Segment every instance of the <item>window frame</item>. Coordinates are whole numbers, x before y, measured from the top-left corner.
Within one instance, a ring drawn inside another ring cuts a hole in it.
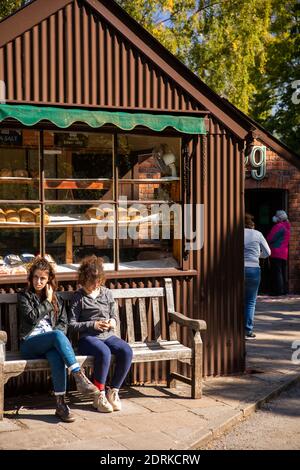
[[[118,235],[118,208],[121,203],[119,199],[119,188],[120,180],[118,176],[118,167],[117,162],[118,158],[118,136],[126,134],[144,135],[170,137],[180,139],[179,164],[179,173],[180,201],[174,201],[182,207],[185,195],[184,190],[184,180],[183,143],[183,136],[175,132],[166,132],[162,134],[153,133],[144,129],[136,129],[133,131],[124,132],[114,128],[100,130],[102,134],[110,134],[112,138],[112,178],[104,180],[112,182],[114,200],[105,200],[105,203],[114,205],[115,211],[115,237],[113,241],[113,257],[114,271],[119,271],[120,257],[120,241]],[[44,144],[44,133],[49,131],[54,132],[61,132],[58,129],[51,126],[37,127],[30,129],[37,132],[38,136],[38,164],[39,172],[38,176],[39,198],[32,200],[27,199],[23,200],[0,200],[0,203],[11,204],[35,204],[40,208],[41,214],[40,221],[37,227],[39,231],[40,252],[43,256],[46,252],[46,230],[47,226],[44,222],[44,214],[47,206],[56,205],[84,205],[99,204],[99,200],[55,200],[47,199],[45,193],[46,189],[45,184],[48,178],[45,177],[45,162],[44,151],[46,146]],[[99,132],[99,129],[92,130],[85,128],[72,128],[63,132],[94,133]],[[180,259],[178,259],[178,269],[183,269],[183,237],[180,241]],[[150,205],[161,202],[166,203],[173,203],[170,201],[159,201],[155,200],[139,200],[134,202]],[[128,178],[124,183],[141,184],[141,180],[137,179],[132,179],[129,183]],[[23,131],[27,127],[17,126],[15,129]],[[6,126],[2,129],[14,129],[14,126]],[[156,184],[162,184],[158,179]],[[131,204],[135,201],[127,201]],[[149,184],[154,183],[151,180]],[[20,148],[24,148],[23,144]],[[137,271],[141,268],[136,268]],[[69,179],[75,179],[70,177]]]

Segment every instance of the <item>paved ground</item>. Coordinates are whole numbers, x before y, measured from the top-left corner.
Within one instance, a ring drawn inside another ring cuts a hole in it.
[[[299,405],[300,399],[300,383],[282,393],[277,399],[262,406],[262,409],[218,439],[214,440],[203,448],[207,450],[266,450],[300,450],[300,409]]]
[[[44,396],[32,396],[6,402],[5,408],[7,412],[4,420],[0,424],[0,449],[66,449],[127,450],[186,449],[204,447],[207,443],[247,417],[269,398],[275,396],[293,382],[297,382],[300,377],[300,365],[292,362],[292,342],[300,339],[300,297],[280,299],[273,299],[260,298],[257,309],[256,326],[257,338],[247,342],[247,363],[248,373],[241,376],[215,378],[204,381],[204,397],[200,400],[190,400],[189,395],[189,387],[180,384],[175,391],[160,387],[132,387],[121,392],[123,411],[110,414],[100,414],[92,410],[91,403],[83,400],[74,393],[70,398],[73,410],[77,417],[76,422],[68,424],[60,422],[54,417],[53,398]]]

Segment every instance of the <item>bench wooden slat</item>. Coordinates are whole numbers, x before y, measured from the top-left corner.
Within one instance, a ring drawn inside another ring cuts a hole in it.
[[[146,305],[145,298],[140,298],[138,299],[139,311],[140,318],[141,332],[141,341],[143,342],[147,340],[148,336],[147,316],[146,313]]]
[[[7,374],[16,373],[20,374],[25,371],[37,371],[50,370],[50,365],[46,359],[37,359],[25,360],[21,358],[17,359],[12,360],[6,360],[4,364],[4,372]],[[94,358],[91,356],[76,356],[77,360],[81,366],[92,367],[94,366]]]
[[[112,289],[111,291],[113,295],[114,298],[123,299],[130,299],[142,297],[144,298],[155,297],[164,297],[164,289],[162,288],[129,288],[127,289]]]
[[[120,327],[120,323],[119,308],[118,300],[115,300],[114,307],[115,310],[114,311],[117,321],[116,329],[115,330],[115,334],[119,337],[121,337]]]
[[[134,351],[132,363],[140,362],[147,362],[156,361],[189,359],[191,358],[191,349],[183,347],[182,348],[170,349],[159,349],[161,348],[153,349],[135,349]]]
[[[172,281],[170,278],[166,278],[165,281],[166,299],[168,311],[175,312],[174,298],[173,291],[173,286]]]
[[[140,288],[118,289],[111,289],[112,294],[115,299],[143,298],[156,297],[164,297],[165,295],[164,288],[160,287],[156,287],[152,288]],[[0,303],[3,304],[7,303],[12,304],[17,303],[17,294],[0,294]],[[58,296],[65,300],[70,300],[75,292],[57,292]]]
[[[158,361],[176,359],[191,359],[192,355],[192,349],[178,343],[176,344],[166,341],[165,342],[159,343],[153,342],[144,344],[142,347],[136,347],[136,344],[131,344],[133,351],[133,363],[144,362]],[[7,355],[7,359],[4,364],[4,371],[7,375],[13,373],[20,374],[25,371],[33,371],[50,370],[49,362],[45,359],[38,359],[24,360],[17,354],[11,353]],[[81,366],[90,367],[94,367],[94,358],[91,356],[77,356],[75,357]]]
[[[17,308],[16,304],[12,304],[11,306],[10,304],[8,308],[9,312],[9,323],[10,333],[11,351],[18,351],[18,329],[17,312]]]
[[[151,348],[149,349],[159,348],[163,349],[168,348],[175,348],[179,345],[180,346],[182,346],[180,342],[179,341],[175,341],[161,340],[160,342],[152,341],[147,342],[137,341],[133,343],[130,343],[131,348],[134,350],[138,348],[145,349]],[[8,361],[19,360],[23,360],[19,351],[15,352],[7,351],[6,354],[6,360]],[[48,363],[46,359],[34,359],[31,361],[44,361],[44,363]],[[86,357],[90,357],[88,356],[83,356],[76,354],[76,357],[79,358]]]
[[[154,336],[156,341],[159,341],[161,338],[161,325],[159,307],[159,299],[156,297],[155,297],[151,299],[152,301],[153,316],[154,326]]]
[[[127,327],[128,343],[134,343],[135,341],[134,323],[133,316],[133,307],[131,298],[125,300],[126,319],[127,323]]]
[[[178,341],[174,341],[160,340],[159,342],[152,340],[154,341],[149,341],[145,342],[137,341],[135,343],[131,343],[130,345],[133,349],[136,348],[141,348],[145,347],[145,344],[148,348],[153,347],[160,347],[164,348],[166,345],[173,346],[179,345],[182,344]]]
[[[165,280],[166,298],[167,306],[167,315],[169,315],[169,312],[175,312],[174,298],[173,294],[173,290],[172,279],[168,278],[166,279]],[[177,328],[176,323],[173,321],[169,323],[169,328],[170,340],[174,340],[177,339]]]
[[[3,304],[16,304],[17,302],[17,294],[11,294],[5,293],[7,294],[0,294],[0,303]]]

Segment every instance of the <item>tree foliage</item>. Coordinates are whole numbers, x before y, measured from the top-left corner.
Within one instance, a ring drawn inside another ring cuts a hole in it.
[[[265,69],[265,73],[259,76],[257,86],[258,92],[253,98],[251,105],[252,116],[267,128],[300,154],[300,36],[300,3],[295,1],[283,2],[279,0],[274,2],[274,12],[271,25],[271,39],[268,46],[268,58]]]
[[[298,0],[178,0],[119,0],[120,4],[139,22],[200,77],[212,89],[226,98],[244,112],[252,116],[292,147],[299,152],[299,118],[300,104],[292,103],[292,95],[295,91],[295,80],[300,80],[299,59],[300,46],[299,42],[300,32],[299,20],[300,6]]]
[[[153,34],[173,53],[183,61],[202,79],[218,93],[222,94],[242,110],[248,113],[251,96],[257,91],[252,79],[253,71],[257,70],[262,74],[266,63],[266,45],[269,39],[269,30],[272,0],[190,0],[186,1],[162,0],[155,1],[139,0],[119,0],[120,4],[145,27]]]
[[[19,8],[25,3],[24,0],[1,0],[0,3],[0,20],[4,18],[12,13]]]

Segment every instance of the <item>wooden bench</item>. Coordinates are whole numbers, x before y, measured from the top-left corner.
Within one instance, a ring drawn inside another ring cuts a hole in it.
[[[133,363],[160,361],[168,361],[168,372],[167,385],[172,388],[176,386],[176,380],[182,381],[191,385],[191,398],[201,398],[202,368],[202,343],[200,331],[206,329],[206,323],[202,320],[191,319],[175,311],[172,282],[171,278],[165,278],[165,287],[112,289],[115,302],[117,315],[121,314],[121,336],[120,331],[120,320],[118,324],[117,335],[126,339],[133,349]],[[3,419],[4,399],[4,384],[11,378],[19,375],[26,371],[40,371],[49,370],[49,362],[45,359],[23,360],[18,351],[17,294],[0,294],[0,304],[7,304],[9,325],[8,330],[10,338],[11,351],[6,351],[7,335],[6,331],[0,331],[0,419]],[[187,347],[179,342],[177,338],[177,324],[188,327],[191,334],[191,347]],[[191,378],[177,373],[177,361],[188,362],[191,366]],[[78,361],[82,366],[93,368],[93,356],[76,356]],[[58,293],[67,301],[71,298],[73,292]],[[167,333],[163,339],[162,330]]]

